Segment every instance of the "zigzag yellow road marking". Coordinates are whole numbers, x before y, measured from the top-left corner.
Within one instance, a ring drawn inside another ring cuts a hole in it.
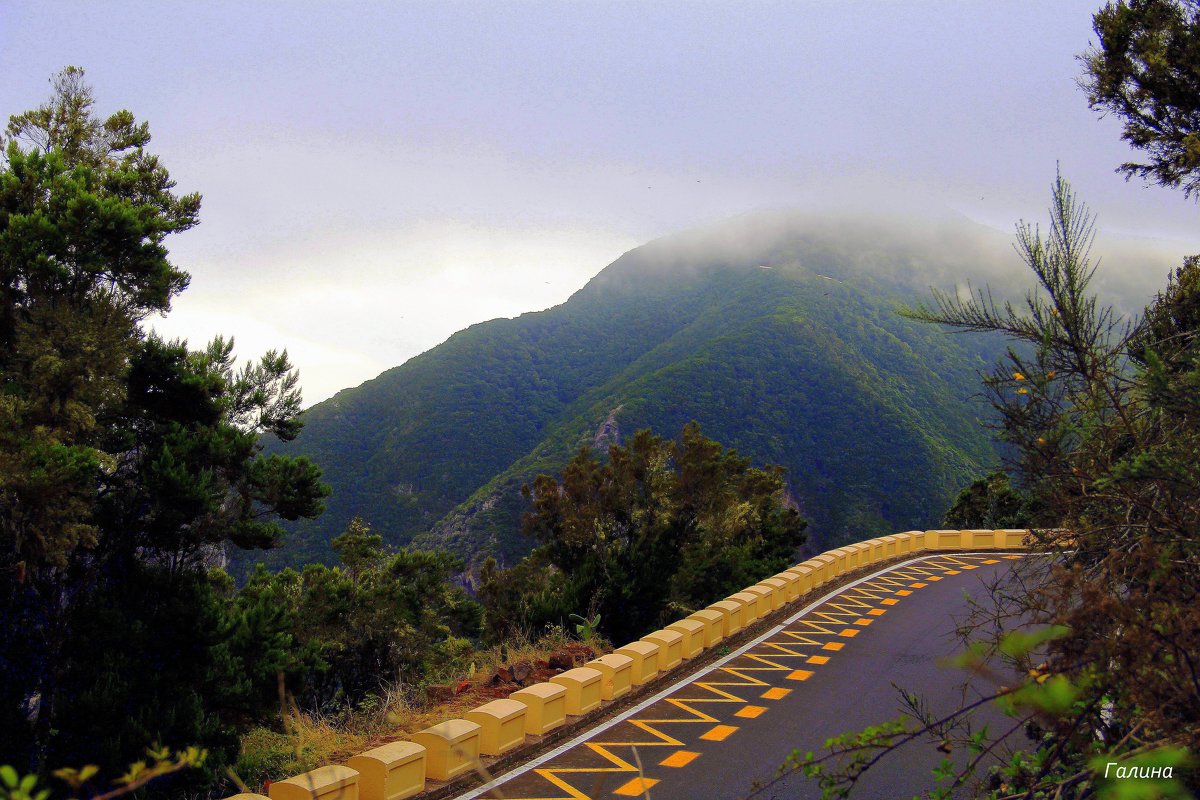
[[[822,643],[808,637],[807,635],[797,632],[789,630],[781,631],[781,635],[789,636],[797,640],[798,644],[820,645]]]
[[[782,662],[789,659],[802,658],[822,663],[829,660],[823,656],[814,657],[803,648],[829,648],[828,639],[812,637],[834,637],[846,630],[846,617],[863,618],[864,610],[881,612],[884,606],[894,604],[898,587],[906,595],[912,593],[905,588],[917,581],[957,573],[955,568],[972,567],[970,562],[946,555],[877,577],[837,596],[836,601],[829,601],[770,640],[762,642],[739,657],[753,665],[723,666],[707,680],[694,682],[681,691],[707,693],[699,697],[668,697],[663,700],[688,715],[671,719],[632,719],[624,721],[627,741],[584,742],[591,752],[601,757],[606,765],[590,767],[539,768],[531,771],[566,794],[558,797],[526,797],[518,800],[591,800],[603,790],[602,783],[612,774],[635,774],[640,777],[622,786],[628,786],[642,778],[638,767],[628,759],[620,757],[609,748],[680,747],[685,743],[661,729],[670,724],[699,725],[717,725],[721,732],[713,740],[722,740],[737,729],[731,725],[719,725],[721,719],[700,709],[703,704],[737,704],[743,711],[753,707],[755,717],[764,710],[739,694],[752,693],[764,697],[758,690],[773,685],[748,673],[779,672],[789,676],[796,674],[795,667]],[[589,774],[595,778],[591,795],[578,788],[579,778]],[[648,788],[652,779],[644,779],[640,785]],[[722,675],[736,680],[713,680]],[[565,778],[573,775],[574,784]]]
[[[765,641],[759,647],[770,647],[781,652],[774,657],[802,657],[807,654],[802,652],[798,652],[783,644],[773,641]],[[817,644],[814,640],[811,644]]]
[[[807,626],[810,630],[804,632],[807,633],[815,633],[820,634],[835,635],[837,631],[831,630],[825,626],[811,621],[811,620],[803,619],[805,620],[800,620],[795,624]],[[841,623],[835,620],[835,624],[839,624]]]
[[[752,660],[756,662],[768,665],[764,667],[740,667],[740,669],[747,671],[791,671],[795,667],[782,665],[763,656],[753,655],[747,653],[744,657]]]

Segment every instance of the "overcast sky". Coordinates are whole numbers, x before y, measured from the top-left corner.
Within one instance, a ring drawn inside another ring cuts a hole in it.
[[[1098,118],[1075,83],[1098,1],[966,2],[460,3],[69,3],[0,1],[0,116],[37,106],[49,96],[49,77],[68,63],[85,67],[104,114],[125,106],[150,123],[156,150],[184,190],[203,193],[202,224],[169,242],[175,261],[193,275],[192,285],[157,329],[199,345],[216,333],[233,334],[242,356],[286,346],[300,370],[308,404],[404,361],[471,323],[558,304],[624,251],[656,237],[760,208],[837,206],[880,213],[953,212],[1007,231],[1018,218],[1043,219],[1056,162],[1099,216],[1100,229],[1179,254],[1200,250],[1196,205],[1177,192],[1125,182],[1112,168],[1129,157],[1116,120]]]

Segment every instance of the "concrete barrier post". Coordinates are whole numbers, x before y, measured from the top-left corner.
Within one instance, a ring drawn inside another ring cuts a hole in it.
[[[439,781],[449,781],[472,770],[480,758],[481,728],[477,723],[462,719],[451,719],[410,735],[412,740],[426,749],[426,778]]]
[[[997,545],[997,538],[994,530],[969,530],[971,537],[970,547],[973,549],[996,549]]]
[[[846,547],[840,547],[825,552],[834,558],[834,572],[838,575],[843,574],[851,568],[849,564],[850,552]]]
[[[665,629],[647,634],[641,641],[647,641],[659,646],[659,652],[658,667],[660,672],[666,672],[681,663],[683,659],[683,635],[677,631]]]
[[[777,610],[788,602],[788,594],[789,586],[787,581],[776,576],[762,580],[758,585],[767,586],[771,591],[771,605],[772,611]]]
[[[685,660],[689,660],[700,654],[705,649],[705,634],[706,624],[700,620],[689,617],[668,625],[666,629],[678,632],[682,635],[682,656]]]
[[[756,585],[730,596],[733,598],[744,598],[752,610],[752,615],[747,615],[747,621],[761,619],[770,613],[772,605],[768,590],[760,585]]]
[[[879,563],[885,559],[885,546],[882,538],[874,538],[866,542],[870,552],[870,560],[872,564]]]
[[[743,602],[726,599],[712,604],[707,608],[717,610],[723,614],[722,638],[727,638],[741,630],[745,625],[745,606]]]
[[[762,609],[760,605],[760,595],[749,593],[744,591],[733,594],[726,598],[727,601],[734,602],[741,604],[743,619],[743,627],[747,627],[757,620],[760,616]]]
[[[806,562],[791,568],[787,572],[797,576],[798,586],[798,597],[805,595],[812,591],[815,585],[814,566]]]
[[[786,604],[795,601],[800,595],[800,582],[799,575],[790,571],[783,571],[775,575],[772,579],[780,581],[783,585],[784,594],[783,601]]]
[[[588,667],[577,667],[555,676],[551,678],[551,682],[563,687],[566,691],[565,703],[566,715],[581,716],[599,707],[602,699],[601,684],[604,676],[597,669]]]
[[[820,586],[831,582],[841,574],[837,569],[836,558],[828,553],[823,553],[810,560],[819,564],[822,566]]]
[[[963,548],[963,537],[961,531],[955,530],[940,530],[930,530],[925,532],[927,548],[931,550],[954,550]]]
[[[466,712],[465,716],[467,720],[480,726],[480,752],[485,755],[494,756],[501,755],[523,744],[525,740],[525,718],[529,708],[525,703],[510,698],[496,700]]]
[[[865,567],[871,565],[871,551],[869,545],[862,543],[857,543],[844,547],[851,554],[850,558],[853,568]]]
[[[544,735],[565,723],[566,711],[566,688],[558,684],[543,682],[525,688],[511,694],[509,698],[524,703],[528,708],[525,719],[527,734]]]
[[[272,783],[269,790],[270,800],[359,800],[359,774],[354,768],[338,765],[329,765],[280,781]]]
[[[704,648],[716,646],[724,637],[725,621],[727,614],[720,609],[708,608],[693,613],[687,619],[697,620],[704,625]]]
[[[617,699],[632,690],[633,666],[633,659],[628,656],[616,653],[610,653],[589,662],[585,665],[596,669],[602,674],[601,685],[601,697],[605,700]]]
[[[1030,536],[1030,531],[1026,529],[1003,529],[995,531],[998,547],[1002,547],[1007,549],[1016,548],[1024,548],[1028,546],[1027,538]]]
[[[346,765],[359,772],[359,800],[402,800],[424,792],[426,772],[424,747],[416,743],[405,741],[396,741],[362,753],[347,760]]]
[[[616,653],[628,656],[633,660],[632,677],[633,686],[641,686],[655,678],[659,672],[659,655],[661,647],[654,643],[640,640],[616,649]]]

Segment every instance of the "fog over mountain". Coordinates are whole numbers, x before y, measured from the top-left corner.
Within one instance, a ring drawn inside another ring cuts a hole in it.
[[[961,291],[988,286],[996,298],[1021,299],[1033,279],[1012,248],[1012,236],[951,215],[918,221],[772,210],[743,215],[722,223],[658,239],[621,256],[559,307],[473,325],[440,345],[307,411],[300,439],[282,449],[311,455],[335,490],[324,518],[294,526],[289,545],[265,556],[274,565],[328,557],[327,542],[359,514],[391,543],[451,548],[472,562],[493,553],[511,562],[531,546],[519,534],[520,486],[539,472],[555,473],[581,445],[602,448],[641,427],[672,437],[693,418],[707,434],[759,462],[784,464],[794,500],[813,521],[813,541],[822,546],[899,529],[935,525],[959,489],[998,463],[978,394],[978,372],[990,365],[1004,345],[994,338],[958,335],[902,319],[896,309],[929,297],[929,286]],[[1173,266],[1170,254],[1141,251],[1135,243],[1106,244],[1095,285],[1106,301],[1135,314]]]

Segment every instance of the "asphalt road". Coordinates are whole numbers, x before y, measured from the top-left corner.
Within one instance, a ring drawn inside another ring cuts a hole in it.
[[[522,800],[588,800],[612,797],[650,797],[654,800],[737,800],[751,794],[755,780],[768,781],[793,748],[819,753],[826,738],[901,716],[900,699],[894,684],[928,699],[935,710],[952,710],[962,699],[963,673],[938,663],[961,649],[953,634],[955,621],[967,615],[967,594],[984,599],[984,584],[1012,566],[1018,556],[998,554],[934,555],[888,569],[837,591],[836,595],[788,617],[786,622],[722,660],[544,756],[501,777],[497,786],[462,796]],[[851,796],[868,800],[911,798],[932,786],[931,769],[943,757],[933,743],[919,740],[889,755],[865,775]],[[821,797],[817,784],[796,774],[773,785],[756,797],[784,800]]]

